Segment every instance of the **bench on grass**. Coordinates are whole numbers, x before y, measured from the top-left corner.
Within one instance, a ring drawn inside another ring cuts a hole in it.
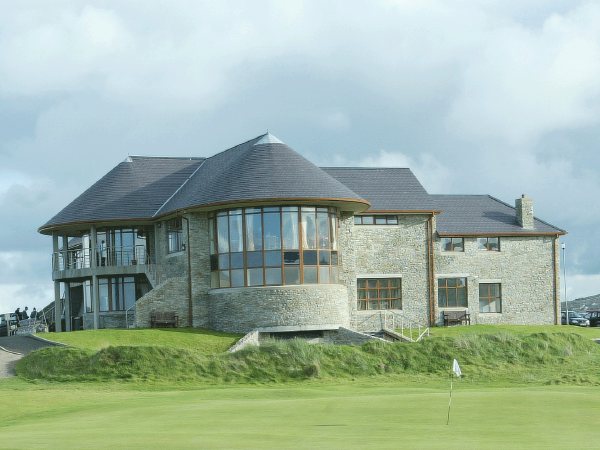
[[[470,325],[470,313],[466,310],[448,310],[443,312],[443,316],[444,326],[457,325]]]
[[[173,311],[152,311],[151,316],[151,328],[160,327],[178,327],[178,318],[177,314]]]

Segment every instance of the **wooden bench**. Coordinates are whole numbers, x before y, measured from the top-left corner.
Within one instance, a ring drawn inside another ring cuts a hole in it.
[[[167,327],[169,326],[174,327],[178,327],[178,317],[175,312],[171,311],[152,311],[151,316],[151,328],[160,327]]]
[[[444,326],[457,325],[470,325],[470,313],[466,310],[449,310],[443,312],[443,316]]]

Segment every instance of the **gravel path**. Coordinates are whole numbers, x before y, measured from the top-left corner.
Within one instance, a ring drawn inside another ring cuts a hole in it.
[[[29,336],[12,336],[0,338],[0,378],[14,376],[15,374],[15,365],[18,360],[32,351],[42,348],[57,345],[50,342],[46,342]]]

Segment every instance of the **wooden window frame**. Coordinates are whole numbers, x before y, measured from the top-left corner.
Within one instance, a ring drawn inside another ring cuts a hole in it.
[[[442,251],[445,252],[455,252],[460,253],[465,251],[465,238],[463,237],[456,236],[452,237],[444,236],[445,237],[441,237],[441,243]],[[446,249],[444,243],[445,240],[450,240],[450,249]],[[462,242],[461,243],[461,248],[462,249],[458,250],[455,249],[457,245],[454,240]]]
[[[501,251],[501,247],[500,238],[499,236],[493,236],[491,237],[478,237],[477,240],[478,249],[482,251],[488,251],[497,252]],[[497,241],[497,248],[491,248],[489,241],[491,239],[496,239]],[[483,249],[482,247],[481,243],[482,245],[483,243]],[[485,244],[484,242],[485,239]]]
[[[502,313],[502,287],[501,283],[479,283],[479,313],[489,313],[493,314]],[[483,311],[481,307],[481,301],[483,300],[487,302],[488,308],[492,301],[498,301],[499,309],[498,311]],[[491,293],[491,286],[495,284],[498,288],[498,296],[493,296]],[[481,294],[481,286],[487,286],[487,295],[483,296]]]
[[[357,310],[362,311],[369,310],[373,311],[378,310],[402,310],[403,306],[402,295],[402,278],[398,277],[392,277],[388,278],[357,278]],[[361,291],[366,293],[373,290],[377,290],[377,296],[375,299],[371,298],[367,298],[367,295],[361,299],[359,294]],[[400,301],[400,308],[389,307],[383,308],[381,307],[383,302],[393,305],[396,301]],[[370,302],[377,301],[378,309],[370,309]],[[398,289],[399,296],[395,297],[391,295],[392,290]],[[398,285],[397,287],[390,286],[391,279],[397,281]],[[376,287],[374,288],[369,287],[369,281],[376,281]],[[364,287],[360,287],[361,281],[364,281],[365,285]],[[385,282],[386,286],[382,286],[382,282]],[[384,292],[388,295],[383,296]]]
[[[357,225],[372,226],[379,225],[377,226],[395,225],[399,225],[398,216],[396,215],[354,215],[354,224]],[[372,223],[364,223],[364,218],[369,216],[372,220]],[[385,218],[386,223],[376,223],[377,218]]]
[[[466,277],[449,277],[447,278],[438,278],[438,308],[468,308],[468,281]],[[451,290],[455,290],[456,292],[457,305],[448,305],[448,299],[449,297],[448,292]],[[458,289],[464,289],[465,293],[465,305],[458,305]],[[464,280],[464,286],[448,286],[448,280],[460,280],[460,279]],[[440,297],[439,293],[442,289],[446,291],[446,304],[441,306],[440,302]]]
[[[317,263],[306,267],[314,267],[317,272],[316,284],[337,284],[339,276],[339,251],[337,247],[339,224],[338,215],[334,208],[329,207],[306,205],[284,205],[276,206],[253,207],[257,212],[247,213],[246,208],[242,208],[242,215],[243,262],[244,280],[243,287],[272,286],[290,285],[285,280],[285,262],[284,258],[285,252],[299,251],[299,261],[297,265],[286,265],[299,268],[299,284],[305,284],[304,275],[304,251],[315,251],[317,255]],[[213,241],[210,246],[211,254],[211,260],[216,257],[216,271],[211,262],[211,272],[217,272],[214,288],[220,288],[220,272],[228,271],[230,286],[224,287],[231,287],[232,272],[231,264],[231,228],[229,224],[230,211],[241,208],[216,211],[210,214],[208,220],[212,231]],[[315,214],[316,239],[319,235],[318,229],[317,212],[327,212],[327,225],[330,234],[329,248],[321,249],[317,241],[315,249],[303,249],[302,207],[307,208],[314,208]],[[281,261],[280,266],[266,266],[265,251],[278,251],[273,249],[266,250],[264,243],[264,214],[276,212],[279,216],[280,247]],[[248,267],[248,261],[246,216],[250,214],[260,214],[261,221],[262,255],[262,265],[258,267]],[[283,208],[293,208],[297,214],[298,249],[284,249]],[[223,214],[228,218],[228,252],[219,252],[218,242],[217,215]],[[281,284],[266,284],[266,269],[277,269],[281,270]],[[262,283],[249,286],[248,279],[248,269],[257,269],[262,268]],[[330,265],[320,264],[320,251],[330,252]],[[228,269],[220,270],[218,266],[218,260],[223,255],[227,255],[228,261]],[[320,271],[321,267],[327,267],[329,271],[328,282],[322,283]],[[337,264],[332,264],[334,251],[337,255]],[[335,219],[335,231],[331,227],[331,218]],[[335,232],[335,239],[330,235]],[[265,212],[265,208],[272,210]],[[213,279],[211,275],[211,284]]]

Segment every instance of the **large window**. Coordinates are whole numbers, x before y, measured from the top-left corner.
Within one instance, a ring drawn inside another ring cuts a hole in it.
[[[499,237],[484,237],[477,239],[478,243],[478,249],[488,251],[500,251],[500,241]]]
[[[355,215],[354,218],[354,225],[398,225],[398,217],[395,215]]]
[[[182,227],[182,218],[177,218],[168,221],[167,224],[168,251],[170,253],[178,252],[183,250]]]
[[[501,295],[501,287],[500,283],[479,283],[479,311],[483,313],[498,313],[502,312]]]
[[[445,237],[441,239],[441,245],[442,251],[453,252],[464,252],[464,238],[460,237]]]
[[[358,301],[357,306],[358,310],[374,310],[397,309],[402,309],[401,282],[401,278],[379,278],[375,279],[357,279],[357,293]]]
[[[467,307],[467,287],[466,278],[440,278],[438,281],[438,307]]]
[[[129,309],[137,302],[135,301],[150,290],[145,282],[138,280],[134,277],[109,277],[107,278],[98,278],[99,288],[99,312],[122,311]],[[94,307],[87,308],[87,301],[86,303],[86,311],[91,312]]]
[[[334,209],[318,207],[277,206],[272,207],[240,208],[217,212],[209,218],[209,224],[211,259],[211,287],[230,287],[302,284],[319,283],[336,283],[338,278],[337,220]]]

